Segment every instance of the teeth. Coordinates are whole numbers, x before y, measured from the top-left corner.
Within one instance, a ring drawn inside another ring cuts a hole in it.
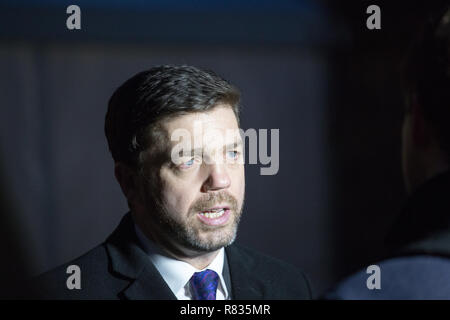
[[[219,209],[221,210],[210,212],[212,211],[202,212],[201,213],[201,214],[208,218],[212,219],[217,218],[223,215],[225,211],[223,209]]]

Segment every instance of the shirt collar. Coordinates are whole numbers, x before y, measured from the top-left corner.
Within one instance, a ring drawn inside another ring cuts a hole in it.
[[[223,276],[224,256],[225,252],[224,248],[220,248],[219,252],[212,262],[208,266],[201,270],[194,267],[188,263],[168,256],[162,252],[162,251],[154,242],[147,238],[135,223],[135,228],[137,236],[143,248],[173,293],[175,294],[184,288],[195,272],[200,272],[207,269],[215,271],[218,275],[220,280],[220,284],[225,297],[228,297],[228,291]]]

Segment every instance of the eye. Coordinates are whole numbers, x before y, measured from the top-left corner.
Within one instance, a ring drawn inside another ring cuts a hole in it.
[[[179,166],[180,169],[187,169],[191,168],[195,166],[195,164],[200,162],[200,159],[199,159],[195,157],[189,160],[184,162],[180,165]]]
[[[190,159],[190,160],[185,162],[180,165],[181,168],[187,168],[191,167],[194,163],[194,158]]]
[[[227,154],[228,158],[233,159],[233,160],[237,159],[239,155],[239,151],[233,150],[235,151],[228,151]]]

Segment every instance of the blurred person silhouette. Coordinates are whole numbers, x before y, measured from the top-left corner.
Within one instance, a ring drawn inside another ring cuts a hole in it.
[[[402,211],[387,237],[386,241],[389,251],[385,258],[374,264],[379,267],[377,280],[372,276],[378,271],[362,270],[343,280],[325,295],[325,299],[450,299],[450,173],[449,169],[450,141],[450,8],[448,4],[438,10],[433,10],[419,35],[415,40],[405,60],[403,68],[403,78],[405,102],[405,113],[402,131],[402,170],[408,198]]]

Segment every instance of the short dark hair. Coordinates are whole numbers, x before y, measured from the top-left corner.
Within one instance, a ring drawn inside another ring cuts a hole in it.
[[[240,96],[239,90],[233,85],[213,72],[204,70],[191,66],[181,65],[183,66],[161,65],[137,74],[125,82],[114,92],[109,101],[105,122],[105,133],[110,151],[115,162],[122,162],[135,168],[140,165],[139,155],[153,144],[150,136],[161,121],[183,114],[208,111],[220,104],[227,104],[231,106],[238,121],[240,108],[239,104]]]
[[[403,65],[402,79],[406,101],[406,111],[409,112],[411,104],[409,100],[414,93],[416,95],[418,102],[422,109],[425,118],[436,131],[438,142],[442,150],[449,156],[450,154],[450,11],[448,6],[440,7],[430,12],[428,18],[423,25],[418,35],[413,42]]]

